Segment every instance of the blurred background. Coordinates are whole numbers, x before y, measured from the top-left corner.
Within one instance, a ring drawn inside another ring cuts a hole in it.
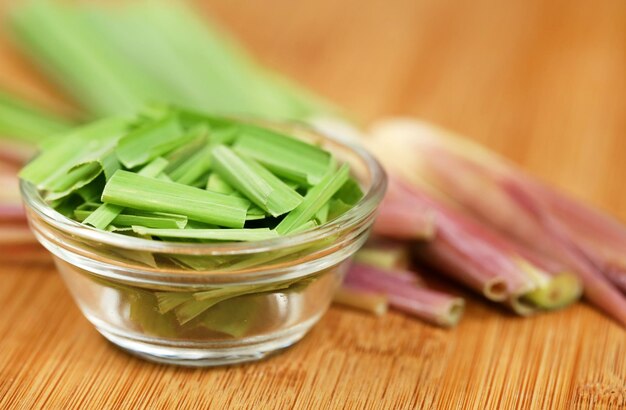
[[[624,109],[626,94],[626,4],[621,1],[497,1],[397,0],[385,1],[327,0],[305,1],[269,0],[258,4],[237,0],[227,1],[193,1],[196,11],[222,27],[263,65],[296,81],[313,92],[342,107],[354,118],[364,123],[379,117],[399,114],[421,117],[460,132],[483,143],[522,164],[536,174],[626,218],[626,198],[614,194],[626,167],[619,158],[626,147]],[[65,110],[72,102],[20,53],[10,43],[5,21],[0,42],[0,80],[2,87],[58,110]],[[23,2],[2,1],[4,15],[10,6]]]

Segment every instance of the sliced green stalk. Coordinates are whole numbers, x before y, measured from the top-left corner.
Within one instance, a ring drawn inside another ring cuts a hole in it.
[[[90,167],[89,164],[98,163],[101,171],[103,167],[103,159],[112,152],[118,139],[127,128],[128,123],[127,119],[114,118],[99,121],[77,129],[66,136],[55,140],[54,144],[46,144],[45,149],[37,158],[24,167],[20,173],[21,178],[34,184],[40,189],[51,190],[51,187],[65,187],[77,185],[76,178],[81,172],[86,180],[93,180],[99,172],[97,167]],[[85,170],[90,172],[85,176]],[[74,180],[69,183],[65,180]]]
[[[158,309],[161,314],[165,314],[184,303],[188,301],[193,299],[193,293],[189,292],[155,292],[155,297],[156,295],[158,305]]]
[[[99,229],[104,229],[115,220],[118,215],[122,212],[124,208],[120,206],[112,204],[107,204],[103,204],[86,218],[83,223],[87,224]],[[142,168],[137,174],[148,177],[155,177],[161,173],[168,163],[164,158],[158,157]],[[125,225],[130,227],[131,224]],[[122,223],[118,222],[116,223],[120,224]]]
[[[329,169],[331,162],[331,157],[329,153],[315,146],[299,140],[267,129],[246,125],[242,129],[243,134],[238,137],[233,147],[235,151],[254,159],[277,175],[299,183],[311,185],[319,183]]]
[[[315,217],[316,222],[321,225],[327,222],[328,220],[329,213],[330,209],[330,201],[325,204],[322,207],[316,214]]]
[[[337,171],[326,175],[319,184],[310,189],[301,204],[287,215],[276,228],[277,232],[283,235],[288,234],[313,218],[319,211],[335,194],[347,180],[349,176],[349,168],[346,163]]]
[[[192,155],[189,159],[169,174],[170,177],[173,181],[184,184],[191,184],[207,173],[211,167],[212,147],[207,146]]]
[[[168,212],[186,216],[190,219],[211,224],[233,228],[242,228],[245,222],[249,202],[243,199],[216,193],[185,185],[146,177],[120,170],[109,180],[103,192],[102,198],[103,202],[136,209],[158,212]]]
[[[542,309],[549,310],[559,309],[567,306],[573,303],[581,297],[583,289],[581,282],[576,275],[567,272],[551,277],[548,284],[522,296],[522,299],[527,303],[537,306]]]
[[[335,196],[336,199],[340,200],[346,204],[350,205],[354,205],[363,198],[363,194],[362,190],[357,181],[353,178],[349,178],[346,182],[340,189]]]
[[[336,199],[331,199],[329,202],[329,209],[328,220],[332,220],[343,214],[347,211],[353,207],[347,204],[340,200]]]
[[[297,207],[302,201],[302,197],[274,175],[253,160],[240,156],[224,145],[213,148],[214,171],[227,182],[258,206],[273,216],[278,216],[286,213]]]
[[[161,120],[145,125],[131,132],[120,139],[117,145],[116,152],[118,159],[128,168],[132,168],[146,163],[159,156],[163,155],[188,142],[197,136],[197,134],[189,133],[185,133],[182,129],[176,116],[171,115]]]
[[[235,192],[235,189],[225,181],[216,173],[211,173],[208,179],[207,184],[207,189],[216,192],[224,194],[231,194]]]
[[[148,228],[161,229],[184,229],[187,223],[187,217],[172,217],[162,216],[162,214],[152,213],[152,216],[142,215],[132,215],[120,214],[116,215],[112,221],[108,223],[105,227],[111,224],[115,226],[117,230],[122,230],[127,228],[131,231],[133,226],[140,226]],[[86,223],[86,219],[94,213],[87,211],[76,210],[74,213],[76,220]]]
[[[276,238],[279,236],[275,231],[268,228],[240,229],[153,229],[142,226],[133,226],[133,231],[138,234],[143,235],[148,235],[167,238],[175,238],[196,239],[222,241],[257,241]]]
[[[349,307],[365,311],[380,316],[384,315],[388,309],[388,297],[382,292],[376,293],[374,292],[348,288],[344,286],[337,290],[333,298],[333,303],[337,303]]]

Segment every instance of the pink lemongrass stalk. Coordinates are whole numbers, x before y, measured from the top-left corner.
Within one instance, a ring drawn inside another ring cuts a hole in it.
[[[334,294],[333,302],[349,307],[375,314],[375,315],[380,316],[384,315],[388,309],[388,300],[387,296],[380,292],[366,291],[343,286]]]
[[[6,224],[25,223],[26,221],[25,212],[21,204],[12,204],[14,203],[7,204],[0,202],[0,226]]]
[[[344,282],[346,287],[365,291],[386,293],[391,306],[396,309],[413,315],[431,323],[443,326],[455,326],[461,318],[464,308],[464,299],[443,293],[414,286],[409,286],[404,282],[385,272],[370,266],[354,264],[347,274]]]
[[[398,178],[390,175],[388,191],[393,195],[402,196],[404,201],[418,209],[429,209],[435,216],[436,235],[432,240],[416,247],[420,256],[443,272],[482,294],[489,299],[495,301],[503,301],[517,295],[521,295],[535,289],[536,285],[517,262],[518,256],[503,246],[504,240],[498,237],[492,232],[475,223],[470,219],[448,207],[414,186],[410,186]]]
[[[29,144],[20,143],[3,139],[0,139],[0,163],[9,164],[18,169],[36,153],[36,149]]]
[[[387,196],[382,202],[377,215],[373,228],[373,233],[389,238],[404,240],[421,240],[433,238],[435,232],[434,227],[434,221],[431,215],[427,212],[422,212],[411,207],[399,200],[395,198]]]
[[[398,271],[402,272],[408,270],[410,263],[410,254],[409,245],[404,242],[398,241],[386,240],[379,238],[371,237],[368,241],[354,256],[354,260],[360,263],[374,266],[392,271]]]
[[[581,278],[584,284],[586,298],[622,323],[626,325],[626,300],[604,275],[620,277],[621,265],[612,260],[606,260],[607,249],[626,249],[619,227],[607,217],[599,217],[597,212],[591,212],[584,206],[575,206],[566,198],[552,189],[547,195],[547,189],[507,161],[469,141],[464,141],[445,131],[420,122],[400,121],[390,121],[375,128],[374,144],[384,151],[382,156],[389,167],[416,184],[424,185],[424,181],[433,189],[445,194],[465,211],[471,213],[480,220],[526,246],[557,260],[570,268]],[[589,239],[593,236],[596,246],[589,246]]]

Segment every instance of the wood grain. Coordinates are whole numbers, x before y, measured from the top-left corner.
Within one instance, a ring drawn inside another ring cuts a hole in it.
[[[334,307],[300,344],[264,362],[227,368],[192,370],[152,364],[128,356],[104,341],[80,314],[52,266],[23,263],[0,265],[0,408],[338,408],[511,409],[626,408],[626,333],[586,304],[530,319],[520,319],[472,297],[464,319],[455,330],[440,330],[393,313],[381,319]],[[515,160],[535,174],[626,220],[626,195],[624,191],[626,135],[626,1],[610,1],[385,0],[304,1],[272,0],[252,5],[241,0],[214,1],[202,2],[202,9],[229,28],[265,64],[286,73],[349,110],[365,122],[383,115],[403,114],[425,118],[465,134]],[[0,83],[63,109],[70,107],[8,48],[6,38],[0,42]]]

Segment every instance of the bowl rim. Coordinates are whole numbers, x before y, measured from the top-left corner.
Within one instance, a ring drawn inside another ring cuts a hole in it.
[[[116,247],[147,252],[219,255],[250,254],[295,247],[317,241],[355,225],[375,212],[386,190],[387,184],[387,177],[384,169],[377,159],[363,146],[352,139],[335,135],[329,135],[311,126],[299,123],[289,125],[298,127],[307,132],[315,134],[355,154],[365,165],[371,179],[371,185],[364,195],[354,206],[334,220],[304,232],[259,241],[239,242],[194,243],[162,241],[133,237],[97,229],[80,223],[61,214],[46,203],[35,185],[20,178],[20,190],[24,204],[50,225],[74,236]]]

